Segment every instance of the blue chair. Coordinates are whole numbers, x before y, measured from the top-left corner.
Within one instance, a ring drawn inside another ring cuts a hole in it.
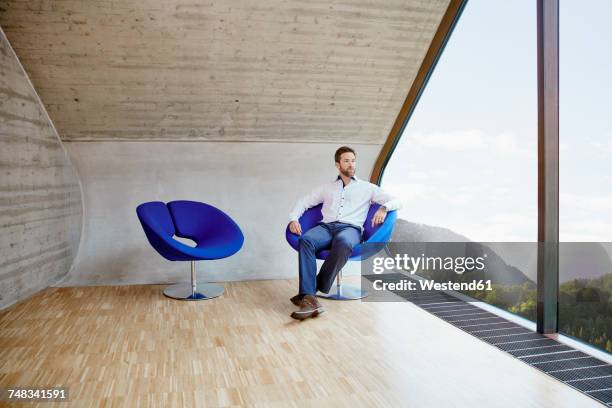
[[[199,300],[208,299],[220,296],[224,291],[223,285],[208,283],[196,283],[195,260],[209,260],[227,258],[240,250],[245,239],[239,227],[227,214],[212,206],[204,203],[192,201],[173,201],[166,204],[160,201],[141,203],[136,210],[137,214],[149,242],[157,252],[165,258],[172,261],[191,261],[191,283],[179,283],[165,288],[164,295],[172,298],[184,300]],[[195,247],[188,246],[173,238],[175,236],[191,239],[197,243]]]
[[[390,239],[397,217],[397,211],[389,211],[384,222],[376,226],[372,227],[372,218],[380,206],[379,204],[372,204],[369,209],[363,228],[362,243],[354,247],[349,260],[360,260],[367,259],[383,249],[386,244]],[[342,285],[342,270],[337,274],[336,287],[336,292],[331,292],[328,294],[320,294],[317,296],[335,300],[351,300],[364,298],[368,295],[367,291],[363,291],[360,287],[349,285]],[[299,220],[303,234],[317,225],[323,219],[321,211],[322,204],[307,209]],[[291,232],[287,226],[285,233],[287,241],[294,250],[299,251],[299,236]],[[324,249],[315,254],[318,259],[325,260],[329,254],[329,249]]]

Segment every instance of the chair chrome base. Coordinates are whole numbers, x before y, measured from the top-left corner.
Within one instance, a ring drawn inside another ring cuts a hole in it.
[[[328,299],[333,300],[355,300],[365,298],[370,294],[367,291],[363,290],[358,286],[352,285],[342,285],[342,270],[340,270],[336,278],[336,286],[335,291],[332,291],[328,294],[320,292],[316,295],[319,297]]]
[[[178,283],[165,288],[163,292],[165,296],[175,299],[182,300],[205,300],[217,297],[224,293],[224,286],[220,284],[208,283],[197,283],[196,276],[196,266],[195,261],[191,261],[191,282]]]
[[[165,296],[175,299],[184,300],[202,300],[211,299],[219,296],[224,293],[224,286],[219,284],[209,283],[197,283],[194,292],[191,283],[186,282],[184,283],[179,283],[166,287],[163,292]]]
[[[328,299],[333,300],[355,300],[365,298],[370,294],[367,291],[363,290],[359,287],[351,285],[342,285],[334,290],[327,294],[320,292],[316,295],[319,297]]]

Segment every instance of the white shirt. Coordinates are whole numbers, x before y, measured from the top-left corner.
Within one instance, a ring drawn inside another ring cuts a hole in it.
[[[379,186],[353,177],[350,183],[345,186],[339,175],[336,180],[322,185],[314,189],[307,195],[298,201],[290,214],[290,221],[298,221],[299,217],[308,209],[322,203],[322,222],[327,223],[336,221],[351,224],[361,228],[365,222],[371,203],[377,203],[385,206],[389,212],[402,207],[401,201],[384,192]]]

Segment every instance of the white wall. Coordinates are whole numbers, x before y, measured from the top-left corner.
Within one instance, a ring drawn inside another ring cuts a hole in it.
[[[222,281],[297,277],[297,254],[285,241],[284,234],[289,212],[297,199],[315,186],[337,176],[332,156],[339,144],[220,142],[67,142],[66,146],[83,182],[85,211],[83,240],[72,273],[60,285],[162,283],[189,280],[189,263],[167,261],[155,252],[146,239],[135,212],[136,206],[144,201],[187,199],[205,202],[218,207],[227,213],[240,225],[245,237],[245,243],[241,251],[232,257],[221,260],[199,262],[199,279]],[[380,145],[350,145],[357,150],[358,165],[357,176],[367,180],[379,150]],[[348,273],[359,273],[358,264],[351,262]]]

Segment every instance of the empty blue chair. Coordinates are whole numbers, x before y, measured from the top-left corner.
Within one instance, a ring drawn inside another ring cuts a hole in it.
[[[157,201],[140,204],[136,210],[139,219],[149,242],[157,252],[165,258],[172,261],[191,261],[191,283],[180,283],[167,287],[164,291],[165,295],[172,298],[186,300],[202,300],[220,296],[224,290],[223,285],[208,283],[196,283],[196,276],[195,261],[219,259],[229,257],[240,250],[244,241],[243,235],[238,225],[226,214],[213,206],[199,202],[182,200],[165,203]],[[196,242],[196,247],[188,246],[173,238],[175,236],[190,239]]]
[[[389,211],[383,223],[372,227],[372,218],[380,206],[379,204],[372,204],[369,209],[363,228],[362,242],[353,248],[351,256],[348,260],[360,260],[367,259],[381,250],[390,239],[397,217],[397,211]],[[330,299],[339,300],[350,300],[364,298],[369,294],[360,288],[350,285],[342,285],[342,270],[338,274],[336,282],[336,292],[331,292],[328,294],[319,294],[318,296]],[[299,220],[301,227],[302,233],[306,233],[310,229],[316,226],[322,219],[322,204],[307,209]],[[299,236],[291,232],[287,226],[285,233],[287,242],[297,251],[299,250]],[[329,249],[324,249],[315,254],[318,259],[325,260],[329,254]]]

